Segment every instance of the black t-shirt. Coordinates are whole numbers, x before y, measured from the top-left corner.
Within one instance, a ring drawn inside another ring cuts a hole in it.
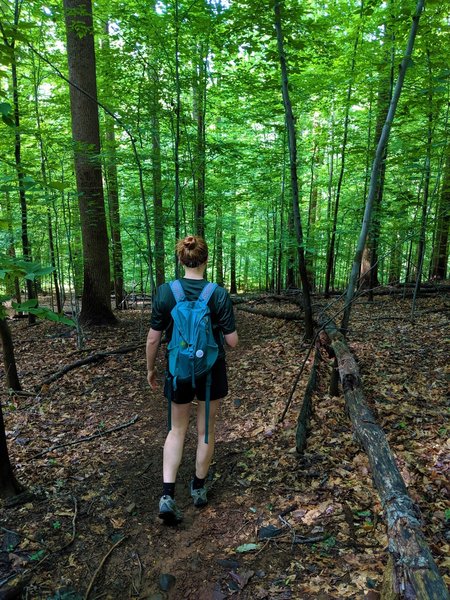
[[[219,357],[224,355],[222,338],[222,334],[228,334],[234,332],[236,328],[232,302],[228,293],[224,288],[217,286],[208,303],[211,313],[211,320],[214,336],[219,347]],[[162,331],[167,330],[167,336],[168,342],[171,338],[173,323],[171,312],[176,303],[173,293],[170,287],[169,283],[165,283],[158,287],[153,303],[151,319],[151,329],[158,331]],[[179,278],[187,300],[192,301],[197,300],[207,283],[205,279],[195,279]]]

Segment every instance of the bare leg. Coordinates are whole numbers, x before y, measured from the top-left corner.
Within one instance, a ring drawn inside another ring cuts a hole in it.
[[[176,404],[172,402],[172,427],[168,434],[164,445],[163,458],[163,481],[166,483],[175,483],[178,469],[182,459],[185,436],[189,423],[189,419],[191,407],[191,403],[185,404]]]
[[[208,433],[209,442],[207,445],[204,440],[205,432],[205,402],[198,402],[197,411],[197,422],[198,440],[196,458],[196,476],[200,479],[206,478],[213,455],[215,442],[215,430],[216,418],[219,410],[220,400],[215,400],[210,402],[209,429],[209,435]]]

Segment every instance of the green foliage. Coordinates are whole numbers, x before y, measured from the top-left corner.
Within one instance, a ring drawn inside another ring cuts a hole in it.
[[[112,160],[117,164],[125,287],[148,287],[146,237],[138,167],[125,127],[136,142],[151,225],[153,221],[153,165],[154,120],[157,116],[161,159],[163,215],[167,278],[172,276],[174,235],[174,178],[173,137],[175,129],[175,34],[177,30],[181,103],[180,176],[181,235],[194,231],[201,154],[198,143],[198,89],[203,92],[205,125],[206,237],[211,249],[210,264],[217,264],[217,232],[222,228],[225,280],[229,285],[231,264],[231,231],[236,231],[237,278],[240,289],[256,289],[274,285],[279,260],[283,288],[289,264],[295,260],[295,235],[289,223],[292,210],[278,56],[271,9],[253,0],[226,2],[179,2],[178,25],[173,2],[139,3],[132,0],[124,11],[120,0],[99,0],[94,9],[99,101],[117,116],[114,151],[105,141],[100,157],[105,168]],[[348,87],[352,82],[347,148],[336,241],[336,286],[344,286],[364,206],[368,170],[373,156],[378,89],[387,68],[384,23],[392,27],[394,75],[403,53],[415,3],[366,3],[338,1],[327,5],[315,2],[301,4],[288,0],[283,3],[283,26],[293,109],[296,119],[299,151],[300,207],[306,235],[305,244],[319,287],[323,280],[340,165]],[[13,125],[11,74],[12,42],[17,61],[22,147],[22,189],[27,195],[32,254],[45,264],[51,264],[47,226],[47,209],[51,212],[58,258],[58,276],[65,282],[81,279],[82,255],[70,121],[69,86],[57,73],[66,73],[64,14],[60,5],[43,6],[34,0],[23,4],[17,28],[11,8],[7,4],[2,18],[8,44],[0,40],[0,80],[7,79],[0,87],[0,115],[5,124]],[[449,146],[446,122],[449,50],[442,34],[447,22],[444,6],[439,2],[429,4],[420,24],[417,42],[390,142],[381,215],[380,254],[388,257],[380,263],[380,279],[387,282],[393,249],[398,247],[400,275],[405,276],[411,235],[418,227],[417,206],[422,196],[427,120],[431,110],[433,125],[430,190],[434,190],[427,221],[426,265],[430,264],[437,223],[439,190],[443,157]],[[21,239],[21,216],[14,156],[15,127],[4,127],[0,142],[0,202],[2,210],[0,245],[4,251]],[[109,116],[100,108],[101,129],[105,138]],[[11,207],[8,215],[3,202],[7,193]],[[419,237],[413,235],[413,262]],[[358,45],[351,78],[355,39]],[[110,184],[105,170],[106,197]]]

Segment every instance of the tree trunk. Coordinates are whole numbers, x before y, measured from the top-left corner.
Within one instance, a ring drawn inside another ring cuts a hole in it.
[[[378,268],[378,251],[381,226],[381,208],[383,196],[386,170],[387,148],[387,143],[384,149],[377,180],[373,206],[373,212],[372,221],[369,229],[367,242],[368,252],[370,259],[370,270],[363,279],[366,283],[369,289],[368,300],[373,302],[373,290],[379,285]],[[384,41],[387,55],[384,63],[381,67],[382,70],[389,68],[385,73],[381,72],[377,100],[377,115],[375,127],[375,137],[374,142],[376,147],[382,134],[383,128],[387,115],[392,97],[395,53],[393,34],[391,31],[391,23],[385,27]],[[388,49],[389,41],[391,44],[391,52],[389,57]]]
[[[426,600],[444,600],[449,597],[445,584],[440,575],[420,528],[420,512],[411,500],[385,436],[365,402],[357,364],[344,339],[333,323],[329,322],[324,327],[331,341],[331,346],[337,359],[340,377],[344,392],[346,404],[355,433],[367,454],[371,469],[374,484],[379,494],[384,513],[389,541],[388,547],[394,566],[390,585],[393,595],[388,597],[396,598],[398,594],[404,597]]]
[[[342,184],[345,171],[345,163],[347,147],[349,123],[349,116],[352,93],[357,52],[359,41],[360,27],[362,19],[364,2],[362,0],[360,11],[360,19],[354,43],[350,72],[350,79],[347,91],[345,109],[343,138],[341,152],[341,159],[334,206],[330,240],[327,255],[327,262],[325,284],[325,297],[328,298],[335,261],[335,249],[337,224]],[[329,190],[331,196],[331,189],[333,166],[333,143],[332,145]]]
[[[126,308],[125,301],[122,246],[120,227],[120,212],[118,183],[116,150],[115,129],[113,120],[109,116],[105,116],[105,135],[107,155],[106,173],[110,226],[110,232],[112,243],[112,261],[114,281],[115,305],[116,309],[120,310]]]
[[[236,210],[236,199],[234,198],[231,205],[232,213],[231,229],[230,248],[230,294],[237,294],[236,267],[236,246],[237,238],[236,231],[237,227]]]
[[[92,325],[112,324],[117,321],[111,310],[110,283],[110,271],[108,251],[108,242],[102,180],[101,166],[99,158],[100,144],[97,98],[96,71],[91,0],[64,0],[70,85],[70,96],[72,123],[72,133],[75,146],[75,167],[79,202],[84,264],[84,274],[82,304],[80,320],[83,324]]]
[[[15,391],[19,391],[22,390],[18,376],[14,353],[14,350],[11,332],[6,319],[6,314],[2,317],[0,317],[0,337],[2,344],[3,361],[6,381],[6,387]]]
[[[195,76],[193,93],[194,105],[194,118],[197,124],[196,155],[195,160],[196,186],[196,190],[194,210],[194,217],[196,234],[203,238],[205,237],[205,191],[206,161],[205,157],[206,145],[205,115],[206,107],[206,59],[204,55],[203,44],[200,44],[198,51],[198,60],[195,69]]]
[[[152,137],[152,170],[153,192],[154,216],[155,261],[156,281],[156,285],[159,286],[165,282],[165,257],[164,234],[165,225],[164,220],[162,188],[161,150],[159,113],[160,109],[159,96],[159,82],[155,65],[155,73],[152,74],[152,92],[151,115]]]
[[[32,54],[33,66],[33,81],[35,113],[36,117],[37,129],[36,135],[39,143],[40,156],[41,162],[41,172],[44,185],[44,191],[47,208],[47,220],[51,266],[53,267],[53,280],[55,291],[57,310],[58,313],[62,313],[63,310],[56,266],[55,249],[52,223],[50,205],[51,201],[48,187],[47,166],[47,158],[44,150],[44,146],[41,129],[41,117],[39,105],[39,96],[38,92],[39,80],[34,59],[34,54]]]
[[[297,168],[297,147],[295,125],[295,121],[290,100],[288,85],[288,79],[286,61],[284,50],[281,17],[280,2],[275,1],[274,9],[275,15],[275,25],[277,37],[278,50],[282,77],[282,91],[288,137],[288,142],[290,154],[291,181],[292,189],[294,223],[296,232],[300,276],[302,283],[304,299],[305,321],[305,338],[312,339],[313,335],[313,319],[310,292],[310,286],[308,278],[305,258],[303,233],[299,205],[298,181]]]
[[[175,179],[174,211],[175,215],[175,241],[177,242],[180,237],[180,218],[179,214],[180,206],[180,165],[179,156],[180,134],[181,104],[181,88],[179,72],[179,31],[180,27],[179,18],[179,5],[178,0],[175,0],[175,84],[176,90],[175,113],[174,155]],[[175,263],[175,276],[177,279],[179,271],[178,258],[175,251],[174,257]]]
[[[431,175],[431,157],[432,143],[433,121],[433,103],[432,88],[433,84],[429,48],[427,48],[427,58],[429,75],[428,108],[428,119],[427,142],[425,162],[424,184],[419,244],[418,251],[416,280],[412,305],[411,312],[411,316],[413,317],[416,301],[420,291],[420,287],[423,270],[423,266],[425,253],[426,233],[427,216],[429,197],[429,190]]]
[[[14,240],[13,217],[9,194],[6,190],[6,205],[8,224],[8,236],[9,238],[8,255],[15,259],[16,255]],[[21,291],[18,277],[12,277],[8,274],[5,278],[6,290],[7,295],[15,296],[16,302],[20,304],[21,302]]]
[[[424,5],[424,0],[419,0],[417,4],[408,40],[406,51],[400,68],[399,73],[386,118],[381,136],[378,143],[376,152],[372,167],[371,177],[364,215],[363,221],[354,257],[346,295],[346,301],[342,324],[342,329],[346,332],[350,321],[351,307],[360,271],[361,262],[369,228],[374,200],[377,192],[377,183],[380,169],[384,154],[385,148],[388,142],[391,128],[402,89],[406,73],[412,54],[419,21]]]
[[[218,208],[217,215],[216,242],[216,278],[215,280],[219,286],[224,286],[223,261],[223,235],[222,212],[221,208]]]
[[[435,279],[446,279],[447,275],[448,252],[448,240],[450,224],[450,144],[447,145],[445,164],[441,192],[437,211],[436,232],[433,252],[431,276]]]
[[[14,146],[15,162],[18,181],[21,213],[21,228],[22,248],[23,256],[26,261],[32,261],[31,245],[28,234],[28,211],[25,187],[24,173],[21,160],[20,111],[18,85],[17,62],[14,37],[10,43],[4,33],[3,36],[5,44],[9,48],[10,52],[13,98],[14,122],[14,136],[15,142]],[[35,291],[33,281],[26,279],[26,286],[28,299],[32,299],[37,297]],[[20,8],[19,1],[15,0],[14,7],[14,25],[17,29],[19,24]],[[30,324],[34,324],[37,317],[29,312],[28,319]]]
[[[120,223],[119,189],[117,167],[115,126],[114,119],[106,113],[104,122],[105,132],[105,175],[107,186],[107,191],[109,214],[110,233],[112,252],[112,262],[115,308],[119,310],[126,308],[123,275],[123,262]],[[105,22],[105,34],[102,47],[102,51],[106,68],[103,94],[108,101],[112,95],[112,81],[114,80],[113,57],[111,53],[109,35],[109,23]]]
[[[19,494],[24,491],[24,487],[20,485],[16,479],[10,462],[6,439],[5,427],[2,410],[0,403],[0,498],[5,499]],[[3,322],[3,318],[0,321]]]

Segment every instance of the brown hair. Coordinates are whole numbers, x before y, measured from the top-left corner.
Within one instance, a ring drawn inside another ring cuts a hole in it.
[[[179,241],[176,246],[176,250],[179,261],[185,266],[191,268],[195,268],[205,263],[208,257],[208,250],[207,245],[204,239],[198,236],[194,236],[190,235]]]

